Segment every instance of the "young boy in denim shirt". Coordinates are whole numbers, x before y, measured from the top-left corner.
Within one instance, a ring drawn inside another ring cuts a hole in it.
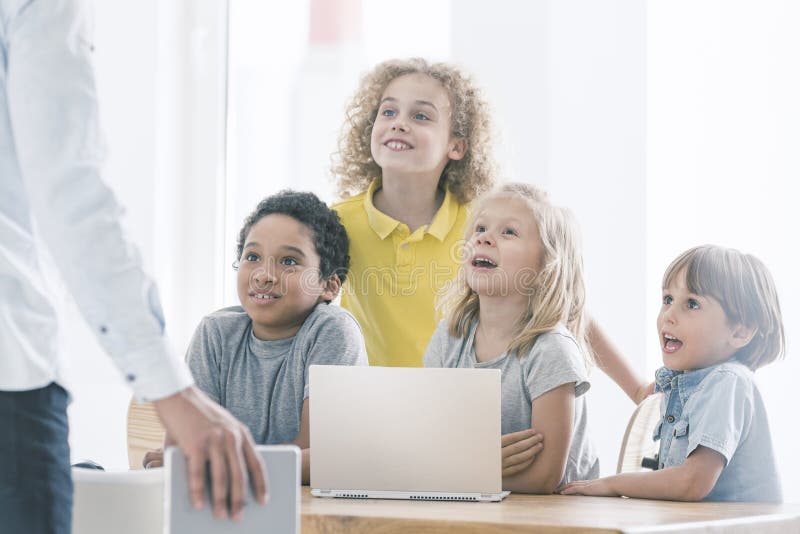
[[[237,242],[237,288],[241,305],[222,309],[203,318],[192,339],[187,354],[187,361],[198,386],[249,428],[258,444],[294,443],[303,449],[303,481],[309,481],[309,400],[308,369],[315,364],[368,365],[361,329],[352,315],[341,307],[329,304],[338,294],[349,268],[348,237],[336,214],[311,193],[284,191],[263,200],[245,221]],[[160,459],[151,452],[146,459],[151,467],[160,464]]]
[[[662,307],[658,317],[658,330],[664,364],[656,373],[656,390],[665,392],[661,407],[661,418],[653,437],[661,441],[656,472],[630,473],[568,484],[561,489],[562,494],[607,495],[691,501],[781,502],[782,494],[764,404],[754,379],[753,371],[783,355],[785,344],[781,313],[773,280],[765,266],[753,256],[717,246],[700,246],[685,252],[672,262],[664,275]]]

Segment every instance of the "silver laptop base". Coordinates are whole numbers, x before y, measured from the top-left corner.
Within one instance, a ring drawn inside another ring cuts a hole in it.
[[[450,501],[473,502],[499,502],[511,492],[505,491],[497,493],[459,493],[437,492],[412,492],[390,491],[356,490],[334,490],[312,489],[311,494],[316,497],[337,498],[368,499],[424,500],[427,501]]]

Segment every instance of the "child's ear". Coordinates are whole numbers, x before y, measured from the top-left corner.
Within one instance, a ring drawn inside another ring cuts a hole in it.
[[[337,274],[333,274],[324,282],[324,286],[323,291],[321,296],[324,301],[330,302],[334,300],[338,295],[342,284],[340,279]]]
[[[757,331],[757,327],[748,327],[742,324],[737,324],[733,330],[730,337],[730,342],[733,347],[738,350],[746,346],[752,339],[755,335]]]
[[[456,137],[453,140],[450,148],[447,154],[450,160],[459,160],[463,158],[466,152],[467,148],[467,143],[466,139]]]

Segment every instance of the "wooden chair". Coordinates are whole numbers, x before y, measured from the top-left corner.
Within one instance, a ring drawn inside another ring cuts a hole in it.
[[[643,460],[648,464],[647,459],[654,459],[658,451],[658,443],[651,439],[660,417],[660,406],[663,393],[657,393],[649,396],[636,407],[630,419],[624,434],[617,464],[617,473],[641,471],[646,471],[654,467],[641,464]]]
[[[155,407],[152,403],[139,403],[132,398],[128,408],[127,419],[127,439],[129,466],[132,470],[143,469],[142,462],[146,452],[162,447],[165,434],[165,430],[156,412]]]

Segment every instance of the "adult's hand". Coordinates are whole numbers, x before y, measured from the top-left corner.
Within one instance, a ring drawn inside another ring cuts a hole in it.
[[[204,501],[206,464],[210,463],[212,505],[214,516],[219,519],[230,517],[237,521],[241,519],[248,478],[258,501],[264,504],[267,500],[267,478],[264,464],[255,450],[255,444],[247,427],[234,418],[229,412],[214,402],[194,385],[175,394],[153,402],[168,434],[187,457],[190,495],[195,508],[202,509]]]

